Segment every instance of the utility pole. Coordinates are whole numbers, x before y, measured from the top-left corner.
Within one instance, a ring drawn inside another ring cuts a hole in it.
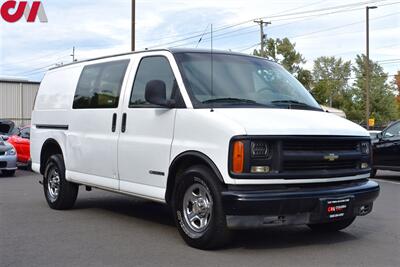
[[[261,47],[260,54],[261,57],[264,57],[264,43],[266,36],[264,33],[264,27],[272,23],[270,22],[265,22],[261,19],[257,20],[254,20],[254,22],[260,25],[260,37],[261,41],[260,43]]]
[[[73,61],[71,62],[75,62],[76,61],[75,56],[75,46],[73,46],[72,54],[69,56],[71,56]]]
[[[367,6],[366,9],[366,56],[365,71],[366,75],[365,76],[365,80],[366,108],[366,112],[365,116],[366,122],[366,128],[369,129],[370,108],[370,69],[369,48],[369,9],[375,9],[378,7],[376,6]]]
[[[131,50],[134,51],[135,51],[135,7],[136,3],[135,5],[135,0],[132,0],[132,17],[131,34]]]

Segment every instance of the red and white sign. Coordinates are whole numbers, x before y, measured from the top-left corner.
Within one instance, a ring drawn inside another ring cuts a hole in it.
[[[49,22],[43,5],[41,1],[33,1],[31,4],[27,1],[18,1],[8,0],[1,4],[0,11],[2,20],[3,20],[9,23],[14,23],[18,21],[23,17],[25,17],[26,22],[31,23],[35,22],[38,17],[40,22],[44,23]]]

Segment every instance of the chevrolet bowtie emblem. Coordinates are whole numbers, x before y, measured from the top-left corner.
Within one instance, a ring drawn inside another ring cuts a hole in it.
[[[334,161],[339,158],[339,156],[332,153],[323,157],[325,158],[323,159],[330,161]]]

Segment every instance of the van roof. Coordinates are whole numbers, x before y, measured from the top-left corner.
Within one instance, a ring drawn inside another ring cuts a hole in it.
[[[93,61],[97,60],[110,58],[119,56],[123,56],[132,54],[136,54],[149,52],[162,51],[166,51],[170,52],[174,54],[179,53],[210,53],[210,49],[187,48],[186,48],[168,48],[164,49],[153,49],[136,51],[111,55],[99,57],[85,60],[77,61],[75,62],[62,65],[51,68],[48,70],[52,70],[57,69],[76,64]],[[237,52],[222,50],[215,50],[214,48],[213,53],[222,54],[240,55],[242,56],[257,57],[250,55],[246,54]]]

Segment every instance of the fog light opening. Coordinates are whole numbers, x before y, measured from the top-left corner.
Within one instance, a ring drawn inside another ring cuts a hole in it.
[[[361,169],[365,169],[369,167],[368,163],[361,163]]]
[[[251,169],[251,173],[269,173],[270,171],[270,167],[268,166],[252,166]]]

